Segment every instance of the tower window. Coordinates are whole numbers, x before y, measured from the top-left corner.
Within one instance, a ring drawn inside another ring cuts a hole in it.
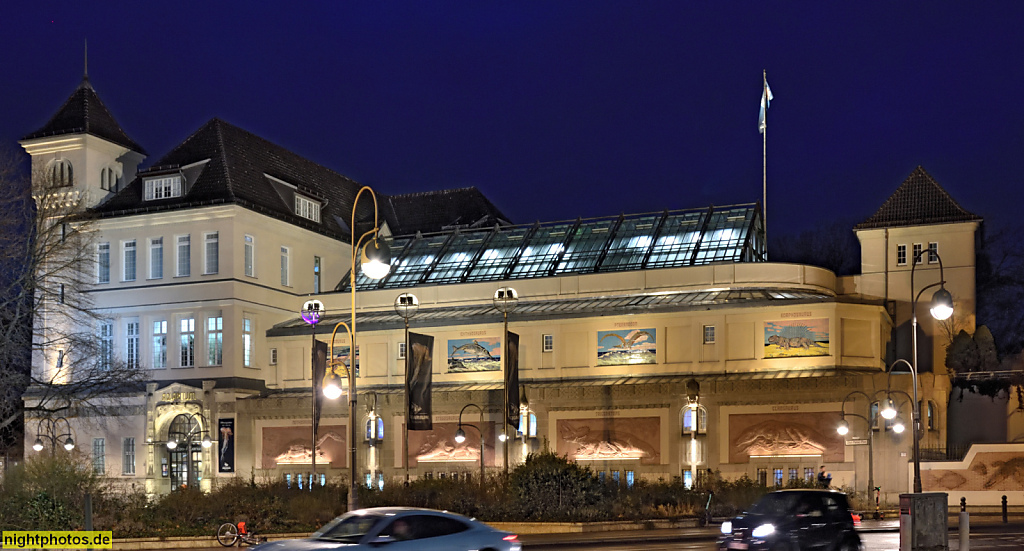
[[[51,185],[55,187],[68,187],[73,185],[73,169],[71,163],[66,159],[59,159],[51,162],[49,173]]]

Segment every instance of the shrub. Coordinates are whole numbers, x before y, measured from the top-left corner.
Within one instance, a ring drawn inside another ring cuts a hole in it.
[[[42,455],[31,457],[21,465],[11,469],[0,484],[0,528],[10,530],[81,530],[84,526],[84,497],[87,492],[96,500],[102,500],[103,486],[84,457],[78,454],[59,453],[52,456]]]

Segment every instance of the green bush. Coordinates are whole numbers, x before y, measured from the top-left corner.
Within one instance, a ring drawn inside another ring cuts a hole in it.
[[[12,468],[0,482],[0,528],[7,530],[81,530],[84,526],[84,501],[86,493],[92,494],[94,500],[102,499],[103,486],[87,461],[81,455],[61,453],[52,456],[40,455],[32,457],[20,466]]]

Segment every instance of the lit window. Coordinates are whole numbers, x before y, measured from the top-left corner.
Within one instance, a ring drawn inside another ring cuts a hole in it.
[[[140,360],[139,351],[139,320],[133,320],[126,323],[126,347],[125,351],[126,357],[127,367],[131,369],[138,369]]]
[[[552,352],[554,347],[554,340],[553,335],[545,334],[543,337],[543,352]]]
[[[796,481],[798,478],[798,469],[796,468],[790,468],[789,471],[789,480],[792,481]]]
[[[783,486],[783,468],[773,468],[773,480],[775,486]]]
[[[153,357],[152,368],[157,369],[167,368],[167,320],[154,321],[153,332]]]
[[[218,232],[211,232],[204,235],[205,251],[205,255],[204,274],[217,274],[219,271],[219,236]]]
[[[254,277],[254,238],[250,235],[244,235],[244,274],[249,277]]]
[[[281,286],[289,286],[290,282],[289,273],[289,247],[280,247],[280,258],[281,280]]]
[[[907,246],[904,244],[898,244],[897,247],[897,265],[901,266],[905,266],[907,263]]]
[[[145,180],[145,200],[155,200],[176,197],[180,197],[182,193],[182,180],[180,175],[157,178]]]
[[[97,278],[98,283],[109,283],[110,279],[110,243],[98,243],[97,262],[98,271]]]
[[[134,475],[136,471],[135,466],[135,437],[123,437],[122,474],[129,475]]]
[[[690,434],[693,430],[693,413],[694,409],[688,406],[683,408],[683,434]],[[696,408],[697,410],[697,429],[698,433],[702,433],[706,432],[707,412],[703,406],[700,406]]]
[[[693,482],[692,471],[688,470],[684,470],[682,474],[683,474],[683,478],[684,488],[689,489],[693,489]]]
[[[109,322],[104,322],[100,324],[100,349],[99,366],[101,370],[106,371],[111,368],[113,361],[113,323]]]
[[[137,257],[136,244],[136,240],[132,240],[123,242],[123,281],[135,281],[136,277],[136,261]]]
[[[620,471],[616,470],[617,471],[612,471],[612,480],[615,485],[619,485],[620,483],[620,475],[621,475]]]
[[[913,256],[915,264],[921,264],[923,261],[922,253],[923,247],[922,249],[922,244],[916,242],[913,246]]]
[[[313,277],[314,277],[313,286],[313,294],[320,294],[321,274],[321,258],[318,256],[314,256]]]
[[[180,320],[179,337],[180,335],[180,367],[193,367],[195,360],[195,322],[194,318],[186,318]]]
[[[247,367],[251,367],[252,331],[252,320],[248,318],[243,318],[243,366]]]
[[[767,486],[768,482],[767,481],[767,468],[757,468],[757,483],[762,486]]]
[[[635,472],[631,470],[627,470],[626,473],[626,483],[628,487],[632,487],[635,481]]]
[[[320,205],[319,203],[296,194],[295,199],[295,214],[315,222],[320,222]]]
[[[222,365],[223,355],[223,317],[208,317],[207,330],[207,339],[208,365],[213,366]]]
[[[715,344],[715,325],[703,325],[703,344]]]
[[[814,469],[811,467],[804,467],[804,480],[808,482],[812,482],[816,480]]]
[[[938,246],[937,242],[930,242],[928,246],[928,263],[932,264],[934,263],[938,263],[938,251],[937,253]]]
[[[95,474],[105,474],[105,442],[104,438],[93,438],[93,470]]]
[[[190,275],[190,235],[184,235],[182,236],[177,236],[177,266],[176,275],[179,277],[186,277]]]
[[[149,252],[150,260],[150,268],[149,279],[161,279],[163,275],[163,244],[162,237],[150,238],[150,248]]]
[[[70,161],[63,159],[59,159],[52,162],[50,166],[50,181],[52,186],[57,187],[68,187],[73,185],[73,169]]]

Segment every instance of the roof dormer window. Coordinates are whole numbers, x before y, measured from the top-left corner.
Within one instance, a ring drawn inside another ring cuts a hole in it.
[[[145,200],[156,200],[182,196],[182,178],[180,174],[149,179],[145,180]]]
[[[320,216],[321,203],[296,194],[295,197],[295,214],[312,221],[319,223],[321,219]]]
[[[73,169],[71,163],[66,159],[57,159],[50,164],[49,169],[50,182],[55,187],[69,187],[73,185]]]

